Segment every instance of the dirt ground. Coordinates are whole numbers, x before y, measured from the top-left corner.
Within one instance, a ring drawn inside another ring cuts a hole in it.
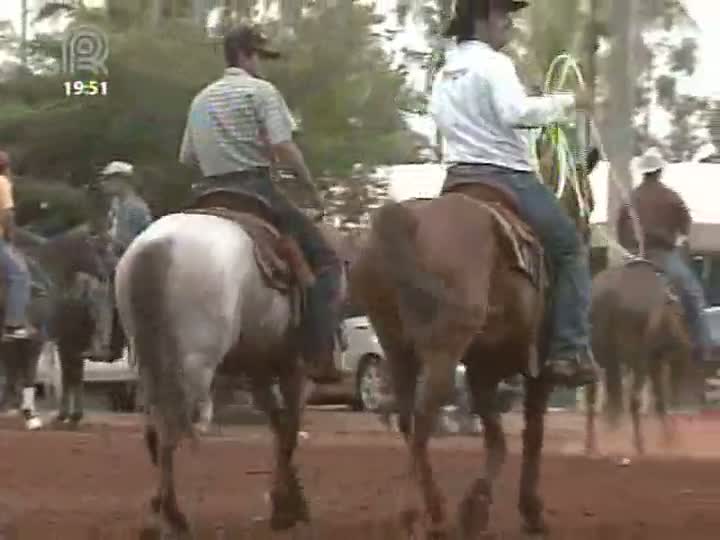
[[[550,418],[543,474],[543,488],[549,522],[553,528],[550,538],[570,540],[687,540],[720,538],[720,458],[720,419],[682,421],[683,439],[673,455],[652,454],[621,468],[615,458],[629,451],[628,441],[621,436],[601,441],[608,456],[591,460],[580,455],[582,419],[570,414],[553,414]],[[143,446],[137,416],[92,415],[81,432],[40,431],[22,432],[17,418],[2,418],[0,427],[0,539],[43,540],[136,539],[156,478]],[[302,537],[349,540],[402,538],[396,527],[404,496],[406,453],[396,434],[383,432],[374,418],[356,413],[311,411],[305,425],[309,435],[298,451],[298,462],[314,520],[311,529],[303,531]],[[290,533],[271,535],[265,520],[270,512],[264,499],[271,462],[270,439],[264,426],[225,427],[221,435],[203,438],[196,449],[187,444],[178,454],[180,500],[200,539],[245,539],[294,538]],[[470,437],[450,437],[434,440],[431,452],[438,476],[452,509],[482,464],[481,440]],[[519,471],[518,438],[520,419],[511,415],[506,422],[513,451],[496,490],[493,525],[498,539],[521,538],[515,501]],[[649,429],[649,441],[656,434]]]

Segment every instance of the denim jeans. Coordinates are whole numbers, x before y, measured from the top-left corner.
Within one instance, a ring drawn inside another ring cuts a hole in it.
[[[648,251],[648,258],[663,268],[671,281],[676,288],[686,314],[686,318],[693,344],[697,351],[710,346],[712,342],[710,328],[704,313],[704,309],[707,305],[703,288],[697,277],[686,261],[680,249],[673,250],[656,250]]]
[[[589,350],[589,313],[591,297],[591,278],[588,260],[580,244],[578,233],[575,225],[554,195],[532,172],[517,171],[489,165],[478,165],[476,170],[499,181],[516,195],[521,216],[536,233],[543,245],[555,277],[552,310],[552,333],[548,352],[550,358],[567,358]],[[461,180],[472,183],[472,176]]]
[[[331,301],[337,297],[341,284],[342,267],[338,256],[309,217],[275,188],[268,173],[261,171],[255,174],[249,173],[230,174],[215,178],[208,178],[192,187],[196,196],[208,190],[223,188],[232,191],[248,192],[259,196],[269,203],[278,217],[280,228],[297,241],[316,276],[315,285],[308,291],[307,304],[307,315],[303,323],[303,334],[311,348],[319,344],[332,347],[334,342],[334,334],[339,324],[340,306]]]
[[[27,322],[27,311],[31,298],[31,277],[23,256],[16,248],[0,238],[0,262],[6,277],[7,289],[5,311],[5,326],[24,326]]]

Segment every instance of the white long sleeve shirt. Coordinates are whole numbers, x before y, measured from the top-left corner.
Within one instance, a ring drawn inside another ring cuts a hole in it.
[[[529,128],[540,127],[565,118],[574,108],[574,96],[566,94],[531,97],[527,95],[510,57],[491,48],[488,44],[478,41],[467,41],[448,53],[447,61],[434,82],[430,105],[430,111],[445,143],[444,159],[448,163],[466,163],[489,164],[520,171],[533,171],[534,167],[529,146]]]

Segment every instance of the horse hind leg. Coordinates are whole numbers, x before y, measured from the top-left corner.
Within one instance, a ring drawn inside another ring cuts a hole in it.
[[[171,539],[183,539],[190,538],[190,530],[187,520],[178,508],[174,480],[174,451],[177,445],[177,441],[162,437],[149,416],[144,431],[144,440],[152,463],[159,473],[159,486],[157,494],[150,499],[150,508],[152,521],[141,530],[140,540],[159,540],[168,536],[162,533],[163,525],[167,523]]]
[[[181,425],[170,425],[171,421],[157,407],[146,404],[146,422],[144,432],[144,440],[150,459],[158,474],[158,491],[150,500],[150,520],[142,529],[140,535],[141,540],[158,540],[168,538],[175,540],[188,540],[192,538],[188,521],[179,507],[175,485],[174,470],[174,453],[178,445],[184,429]],[[190,419],[188,414],[187,428],[191,429]]]
[[[26,429],[31,430],[36,430],[44,427],[36,408],[36,389],[35,385],[37,369],[41,347],[41,343],[35,342],[23,342],[17,346],[23,363],[22,378],[23,382],[21,410],[25,423]]]
[[[633,373],[630,400],[630,407],[633,426],[633,439],[635,450],[638,455],[643,455],[645,452],[645,446],[642,425],[642,396],[647,377],[644,366],[637,365]]]
[[[427,538],[438,539],[447,538],[450,533],[448,527],[445,500],[435,479],[428,451],[429,440],[434,431],[440,409],[454,397],[455,377],[455,370],[473,336],[467,336],[467,339],[447,342],[441,347],[431,348],[417,352],[422,365],[415,406],[412,430],[409,442],[411,453],[411,466],[416,476],[425,504],[427,515],[430,521]]]
[[[419,365],[417,359],[410,350],[399,348],[384,348],[386,354],[384,379],[384,384],[388,386],[386,393],[392,393],[392,398],[386,397],[387,402],[392,401],[392,407],[397,413],[397,426],[411,452],[414,427],[414,419],[413,412],[418,381]],[[413,531],[418,520],[420,503],[417,497],[417,488],[412,484],[414,476],[414,466],[410,465],[409,476],[403,481],[403,492],[401,496],[401,503],[403,507],[401,511],[401,525],[409,537],[414,536]]]
[[[307,502],[304,496],[301,484],[292,462],[298,440],[302,394],[302,375],[299,369],[294,368],[280,376],[279,386],[285,407],[280,406],[277,395],[273,392],[271,381],[264,378],[253,378],[251,383],[253,396],[256,405],[267,415],[275,437],[275,465],[270,496],[272,507],[270,525],[273,530],[286,530],[292,528],[299,522],[310,522],[310,516]]]
[[[676,441],[676,436],[675,427],[671,419],[668,415],[667,405],[668,389],[669,383],[667,380],[669,376],[668,372],[670,368],[666,358],[660,357],[654,364],[650,374],[651,386],[654,396],[654,405],[656,415],[661,425],[663,439],[663,443],[666,449],[672,448]]]
[[[589,456],[594,456],[598,454],[597,433],[597,425],[596,427],[597,413],[596,409],[599,386],[598,382],[585,387],[586,426],[585,454]]]
[[[465,537],[474,538],[481,533],[487,531],[490,520],[490,507],[492,503],[492,487],[498,477],[505,462],[507,454],[507,446],[505,436],[503,431],[500,413],[497,409],[497,386],[487,383],[479,378],[479,374],[476,366],[470,365],[467,372],[467,380],[473,400],[473,407],[476,413],[480,415],[484,428],[483,432],[486,451],[486,464],[484,476],[477,478],[466,493],[459,506],[459,518],[461,529]]]
[[[526,391],[524,407],[525,427],[523,434],[523,452],[520,485],[519,510],[524,520],[525,531],[531,534],[545,534],[548,530],[543,514],[543,502],[539,492],[540,468],[544,438],[544,418],[550,393],[553,388],[542,379],[534,379],[527,379],[525,387]]]
[[[157,438],[157,448],[158,468],[160,480],[159,493],[151,500],[152,510],[160,513],[169,529],[173,539],[183,540],[191,538],[190,529],[187,519],[179,508],[175,486],[174,471],[174,454],[179,441],[174,437],[165,435],[160,431]]]
[[[14,413],[19,412],[21,404],[21,395],[19,391],[20,379],[20,360],[17,354],[14,354],[12,348],[17,345],[13,343],[0,343],[0,357],[4,363],[5,371],[5,383],[1,408],[3,412]]]
[[[77,414],[77,392],[78,380],[82,383],[83,361],[74,350],[67,347],[61,343],[58,347],[61,375],[61,393],[58,413],[55,418],[54,423],[59,426],[66,426],[70,428],[76,428],[82,416]]]
[[[66,422],[69,428],[76,429],[79,425],[84,415],[84,385],[83,381],[84,371],[84,359],[80,357],[77,351],[65,349],[64,347],[59,350],[62,373],[62,389],[63,395],[61,401],[61,409],[57,419],[62,422]]]
[[[84,417],[84,359],[78,357],[73,360],[75,367],[73,371],[74,376],[72,390],[74,398],[73,401],[73,409],[70,416],[70,422],[72,426],[77,427]]]
[[[214,406],[212,396],[212,394],[201,400],[198,405],[198,416],[197,423],[194,425],[197,432],[203,435],[211,435],[217,428],[213,422],[214,416]]]
[[[31,431],[39,429],[43,427],[43,423],[38,413],[35,405],[36,389],[34,385],[30,385],[23,388],[22,395],[22,402],[21,409],[25,423],[26,429]]]

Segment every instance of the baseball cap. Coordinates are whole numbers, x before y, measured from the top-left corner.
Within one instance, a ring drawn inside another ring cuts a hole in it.
[[[269,38],[257,25],[241,24],[226,32],[224,39],[224,46],[226,51],[233,51],[244,50],[257,52],[260,57],[271,59],[276,59],[282,56],[280,52],[274,49],[269,46]]]

